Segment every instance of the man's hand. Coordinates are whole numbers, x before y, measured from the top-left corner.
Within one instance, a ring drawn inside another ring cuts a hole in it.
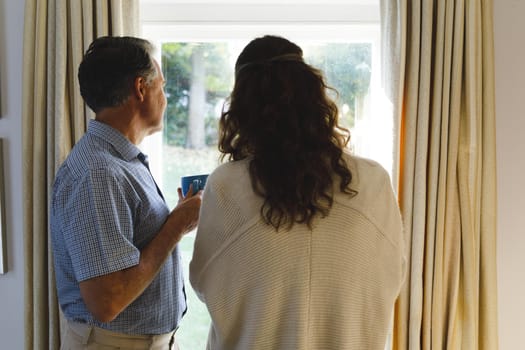
[[[176,234],[180,235],[180,239],[185,234],[191,231],[197,227],[199,217],[199,213],[202,199],[202,190],[193,195],[193,189],[191,184],[190,188],[185,198],[182,194],[181,188],[178,188],[178,192],[179,200],[177,205],[170,214],[165,224]]]

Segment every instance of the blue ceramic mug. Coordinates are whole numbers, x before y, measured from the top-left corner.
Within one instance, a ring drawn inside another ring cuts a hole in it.
[[[181,186],[182,192],[185,197],[188,192],[190,187],[190,185],[192,185],[193,191],[194,194],[201,190],[203,190],[207,180],[208,176],[208,174],[202,174],[200,175],[190,175],[181,177]]]

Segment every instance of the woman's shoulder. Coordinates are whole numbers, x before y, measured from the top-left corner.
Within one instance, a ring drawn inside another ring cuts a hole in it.
[[[365,158],[353,156],[348,156],[347,161],[352,173],[352,180],[349,187],[356,191],[355,196],[348,196],[340,195],[336,197],[338,202],[343,205],[354,209],[374,224],[376,228],[396,246],[400,247],[402,227],[402,223],[398,205],[394,190],[389,173],[381,164],[373,160]]]
[[[228,161],[220,164],[210,173],[209,178],[217,181],[220,180],[225,180],[238,178],[240,176],[247,174],[249,164],[249,160],[243,159],[244,160],[232,161]]]
[[[245,191],[247,186],[251,186],[249,176],[249,159],[244,159],[242,160],[225,162],[217,166],[210,174],[207,181],[207,185],[213,188],[213,190],[222,192],[224,194],[231,192],[236,193],[240,190]]]
[[[393,203],[391,198],[394,198],[394,191],[389,173],[385,169],[381,164],[373,160],[361,157],[350,155],[346,155],[347,164],[352,174],[352,178],[350,184],[350,188],[354,191],[354,195],[350,196],[342,194],[336,196],[336,200],[343,204],[367,213],[372,209],[376,210],[381,208],[385,209]]]
[[[352,174],[352,180],[350,186],[353,189],[359,192],[359,188],[371,186],[374,187],[390,182],[390,176],[386,169],[378,162],[374,160],[345,153],[344,158]]]

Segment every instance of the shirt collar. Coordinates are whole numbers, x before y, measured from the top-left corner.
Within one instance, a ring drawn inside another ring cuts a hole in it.
[[[88,127],[87,133],[94,135],[103,139],[113,146],[116,151],[121,155],[121,157],[127,161],[131,161],[131,160],[136,158],[139,153],[141,153],[140,149],[126,138],[124,135],[114,128],[104,123],[100,122],[96,120],[90,120]]]

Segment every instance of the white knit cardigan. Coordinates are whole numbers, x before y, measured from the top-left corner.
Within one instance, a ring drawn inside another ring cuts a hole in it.
[[[200,299],[206,304],[212,320],[207,349],[269,350],[274,349],[335,349],[384,350],[386,338],[391,321],[394,302],[399,293],[405,274],[405,253],[401,219],[388,174],[382,167],[373,161],[347,156],[346,160],[353,175],[351,188],[357,191],[357,195],[353,197],[336,190],[332,209],[327,217],[315,219],[312,229],[296,223],[290,231],[284,230],[276,231],[261,220],[260,209],[263,201],[252,190],[246,160],[227,163],[220,166],[210,175],[203,196],[203,201],[190,270],[190,281]]]

